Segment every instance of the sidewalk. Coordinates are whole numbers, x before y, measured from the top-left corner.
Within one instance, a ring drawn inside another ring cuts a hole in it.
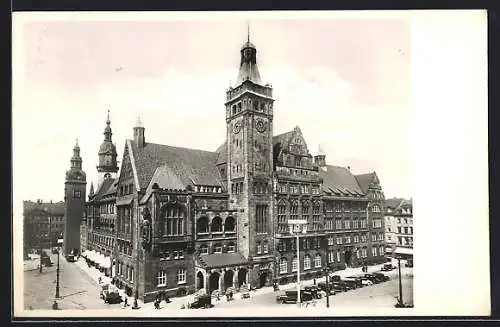
[[[75,264],[85,272],[98,284],[99,277],[103,278],[101,284],[110,283],[112,278],[106,276],[97,269],[93,267],[89,267],[82,256]],[[167,309],[179,310],[183,304],[186,308],[189,303],[195,302],[195,294],[192,294],[181,297],[176,297],[170,298],[171,303],[165,303],[163,300],[160,304],[160,309]],[[331,273],[331,275],[338,275],[342,277],[345,277],[357,274],[361,274],[361,267],[357,268],[348,268]],[[258,295],[271,293],[275,292],[272,286],[268,286],[257,289],[250,292],[251,297]],[[138,299],[138,305],[141,311],[148,310],[158,311],[159,310],[154,308],[154,302],[144,303]],[[119,289],[120,295],[124,298],[128,298],[129,308],[123,308],[123,302],[120,308],[127,309],[131,309],[134,299],[133,295],[130,297],[125,294],[123,290]],[[368,273],[379,271],[384,264],[379,264],[372,266],[368,266]],[[284,285],[280,285],[280,290],[287,290],[296,288],[296,283],[291,283]],[[314,279],[308,280],[301,280],[301,287],[314,285]],[[221,295],[219,300],[213,300],[213,304],[228,302],[226,296]],[[316,283],[325,281],[325,277],[316,278]],[[234,300],[239,300],[241,295],[237,292],[234,296]],[[100,296],[97,293],[96,296]]]

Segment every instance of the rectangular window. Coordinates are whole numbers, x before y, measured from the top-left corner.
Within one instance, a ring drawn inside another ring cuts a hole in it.
[[[319,191],[319,187],[315,186],[312,187],[312,192],[310,192],[314,195],[318,195],[320,193]]]
[[[267,205],[257,205],[256,208],[256,232],[259,233],[265,233],[266,231],[268,210],[267,209]]]
[[[354,237],[354,243],[359,243],[359,237],[360,236],[356,235]]]
[[[366,219],[362,219],[364,220],[361,220],[361,228],[367,228],[367,223]]]
[[[336,228],[337,230],[341,230],[342,228],[342,221],[341,219],[337,219],[336,222]]]
[[[298,268],[297,265],[298,261],[297,263],[297,259],[295,256],[292,261],[292,272],[296,272]]]
[[[334,245],[334,238],[333,237],[329,237],[328,240],[328,245]]]
[[[304,258],[304,270],[307,270],[311,268],[311,262],[310,257],[306,255]]]
[[[130,269],[130,279],[131,283],[134,283],[134,269],[132,266]]]
[[[73,195],[74,198],[81,198],[81,191],[77,190],[74,190]]]
[[[336,255],[337,262],[340,262],[341,260],[341,255],[340,251],[337,250]]]
[[[319,255],[315,256],[314,263],[314,267],[317,268],[321,267],[321,257],[322,256]]]
[[[222,253],[222,246],[220,244],[216,244],[214,248],[214,253],[218,254]]]
[[[269,249],[268,248],[268,244],[266,241],[263,246],[263,251],[264,253],[268,253]]]
[[[334,251],[329,251],[328,254],[328,262],[331,263],[335,261],[335,258]]]
[[[235,252],[235,245],[232,243],[228,245],[228,249],[227,252],[230,253]]]
[[[350,244],[351,242],[351,237],[350,236],[346,236],[346,244]]]
[[[342,244],[342,237],[337,237],[336,240],[337,244]]]
[[[262,246],[260,242],[257,244],[257,254],[261,254],[262,252]]]
[[[185,284],[186,282],[186,270],[184,268],[180,268],[177,270],[177,274],[176,276],[177,280],[177,284]]]
[[[372,256],[377,256],[377,248],[376,247],[372,247]]]
[[[280,262],[279,266],[280,270],[280,273],[286,273],[287,271],[287,263],[286,259],[281,259]]]
[[[373,233],[371,236],[371,240],[374,241],[378,240],[377,239],[377,234]]]
[[[350,220],[344,220],[344,225],[345,229],[350,229]]]

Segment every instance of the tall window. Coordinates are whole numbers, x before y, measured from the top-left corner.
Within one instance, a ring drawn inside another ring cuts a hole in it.
[[[298,264],[297,257],[294,257],[292,260],[292,272],[296,272],[298,268]]]
[[[361,228],[367,228],[367,221],[366,219],[362,219],[361,222]]]
[[[377,248],[376,247],[372,247],[372,256],[377,256]]]
[[[311,260],[309,255],[305,255],[304,258],[304,270],[310,269],[311,267]]]
[[[344,228],[346,229],[350,229],[350,220],[344,220]]]
[[[285,233],[289,230],[287,228],[286,209],[286,203],[284,200],[280,200],[278,204],[277,211],[278,209],[278,232],[281,233]]]
[[[178,271],[177,272],[176,277],[178,285],[179,284],[185,284],[186,282],[186,270],[184,268],[180,268],[176,270]]]
[[[294,220],[298,219],[298,203],[297,201],[293,201],[291,204],[290,209],[290,219]]]
[[[386,252],[385,251],[384,246],[380,246],[379,249],[379,254],[382,255]]]
[[[334,238],[333,237],[329,237],[328,240],[328,245],[334,245]]]
[[[261,254],[262,252],[262,245],[259,241],[257,244],[257,254]]]
[[[316,254],[314,261],[314,267],[317,268],[321,267],[321,256],[320,254]]]
[[[256,208],[256,232],[259,233],[265,233],[267,230],[266,225],[267,227],[268,209],[267,211],[268,206],[266,205],[257,205]]]
[[[288,267],[286,258],[281,258],[279,264],[280,273],[286,273],[288,271]]]
[[[373,233],[371,236],[372,241],[376,241],[377,239],[377,234]]]
[[[328,254],[328,262],[331,263],[335,261],[335,256],[334,251],[329,251]]]
[[[166,272],[164,271],[159,271],[157,274],[156,278],[157,280],[157,287],[161,287],[166,286],[167,278]]]
[[[342,244],[342,237],[336,237],[336,243],[338,244]]]
[[[309,216],[310,214],[309,207],[310,209],[309,202],[308,203],[307,201],[302,204],[302,219],[303,219],[309,222]]]
[[[181,207],[177,206],[167,206],[166,213],[166,235],[184,235],[184,212]]]
[[[339,250],[337,250],[336,255],[337,262],[340,262],[341,260],[341,254]]]
[[[321,226],[320,225],[320,213],[321,207],[320,203],[316,201],[317,202],[314,202],[312,211],[313,217],[313,230],[319,230]]]
[[[269,251],[268,243],[269,242],[265,241],[263,243],[263,253],[268,253]]]
[[[336,222],[336,228],[337,230],[341,230],[342,228],[342,221],[341,219],[337,219]]]

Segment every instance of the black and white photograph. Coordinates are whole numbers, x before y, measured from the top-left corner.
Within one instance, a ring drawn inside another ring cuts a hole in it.
[[[314,15],[271,12],[207,13],[55,13],[13,13],[13,142],[14,310],[19,316],[70,317],[139,317],[240,316],[325,316],[424,315],[434,292],[428,271],[440,276],[440,266],[455,260],[452,243],[435,243],[429,227],[435,219],[425,207],[419,170],[432,156],[415,158],[415,104],[413,59],[415,30],[410,12],[339,12]],[[489,312],[488,265],[475,276],[485,282],[474,289],[478,305],[469,307],[472,313]],[[427,187],[448,192],[444,181],[432,181]],[[487,236],[487,205],[484,219],[486,226],[471,237]],[[470,21],[482,28],[481,12]],[[434,256],[438,266],[426,264],[427,256]],[[423,137],[419,140],[425,144],[434,143]],[[435,161],[435,169],[447,169]]]

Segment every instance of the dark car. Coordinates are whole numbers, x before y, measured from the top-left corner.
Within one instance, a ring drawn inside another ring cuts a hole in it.
[[[352,289],[354,289],[358,288],[358,282],[356,280],[348,279],[341,279],[340,283],[343,283],[347,285]]]
[[[52,253],[53,254],[58,254],[58,249],[54,247],[54,249],[53,247],[51,251]]]
[[[412,268],[413,266],[413,259],[408,259],[405,265],[407,267],[408,267]]]
[[[286,291],[284,295],[280,295],[276,297],[276,301],[279,303],[296,303],[297,301],[297,291]],[[301,302],[304,302],[309,301],[313,299],[313,294],[310,292],[305,290],[301,290]]]
[[[69,262],[76,262],[76,259],[74,255],[73,254],[69,254],[66,256],[66,260]]]
[[[390,271],[396,268],[393,264],[392,266],[392,263],[386,263],[386,265],[385,263],[381,269],[381,271]]]
[[[317,285],[319,289],[325,292],[330,295],[334,295],[337,293],[343,291],[339,289],[337,289],[331,284],[328,284],[328,288],[327,285],[325,282],[319,282],[318,285]]]
[[[364,285],[361,278],[357,276],[350,276],[343,279],[344,280],[350,281],[354,281],[356,282],[356,286],[359,288],[364,286]]]
[[[380,278],[381,281],[388,281],[390,279],[389,276],[382,274],[383,273],[373,272],[375,273],[371,273],[374,275],[379,278]]]
[[[321,292],[322,290],[317,286],[314,285],[310,286],[306,286],[305,285],[304,290],[311,293],[313,297],[313,298],[320,299],[322,296]]]
[[[42,262],[44,266],[49,267],[53,265],[53,263],[50,258],[51,257],[46,256],[48,257],[42,257]]]
[[[196,298],[194,302],[189,304],[189,308],[195,308],[193,309],[202,308],[210,308],[215,306],[211,303],[211,296],[207,294],[208,295],[201,295]]]

